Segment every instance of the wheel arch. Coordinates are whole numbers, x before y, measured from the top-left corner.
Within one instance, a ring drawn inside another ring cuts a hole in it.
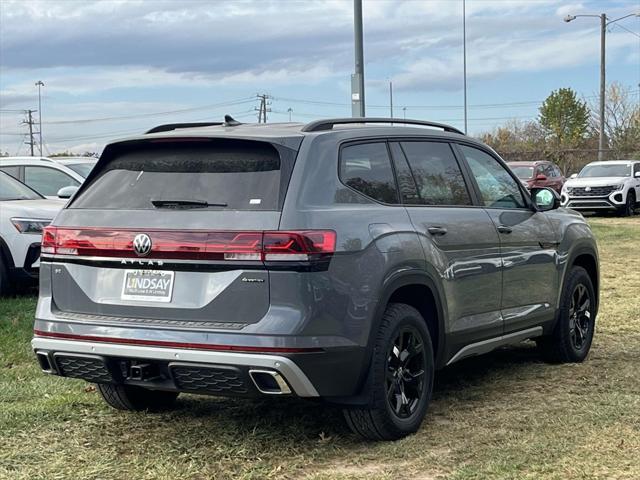
[[[566,279],[570,271],[575,265],[584,268],[587,272],[592,282],[594,288],[596,305],[596,315],[599,307],[599,292],[600,288],[599,267],[597,253],[591,249],[586,247],[582,247],[573,252],[567,264],[568,266],[563,277],[561,291],[564,287]]]
[[[393,303],[405,303],[417,309],[424,318],[432,338],[436,368],[442,366],[445,349],[445,329],[446,305],[443,300],[444,297],[437,284],[427,272],[413,270],[401,272],[391,276],[384,282],[381,295],[375,313],[368,340],[369,360],[373,351],[373,343],[388,304]]]

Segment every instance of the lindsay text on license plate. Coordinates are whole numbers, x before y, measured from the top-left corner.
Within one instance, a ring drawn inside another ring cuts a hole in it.
[[[174,272],[169,271],[149,270],[125,270],[124,281],[121,299],[132,300],[150,301],[163,302],[170,302],[172,297],[173,284],[174,278]]]

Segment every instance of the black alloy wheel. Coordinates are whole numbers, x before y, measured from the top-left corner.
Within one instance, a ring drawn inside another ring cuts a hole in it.
[[[393,342],[387,357],[387,373],[386,380],[387,402],[393,413],[399,418],[407,418],[414,414],[425,391],[424,384],[426,365],[426,357],[424,351],[424,346],[417,330],[411,326],[405,326],[398,333]]]

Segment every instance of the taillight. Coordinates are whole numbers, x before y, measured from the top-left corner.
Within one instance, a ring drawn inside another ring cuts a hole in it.
[[[43,253],[56,254],[55,242],[56,244],[56,227],[46,226],[43,230],[41,242],[41,252]]]
[[[265,261],[306,261],[316,256],[324,254],[331,254],[335,252],[336,236],[335,231],[320,231],[313,230],[309,231],[283,231],[265,232],[263,239],[263,253]]]
[[[195,231],[145,231],[152,241],[151,251],[145,258],[156,259],[230,260],[239,261],[296,261],[303,262],[327,257],[335,252],[336,240],[336,232],[329,230],[228,232],[222,231],[211,232]],[[138,257],[133,248],[133,238],[142,231],[100,229],[96,228],[60,228],[48,226],[44,229],[42,239],[42,253],[48,254],[134,258]]]

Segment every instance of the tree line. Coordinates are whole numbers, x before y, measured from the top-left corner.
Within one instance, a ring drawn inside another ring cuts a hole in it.
[[[587,163],[598,160],[599,116],[598,99],[590,103],[578,97],[575,91],[570,88],[561,88],[552,92],[540,106],[538,116],[535,120],[523,122],[511,121],[493,131],[482,134],[479,138],[493,148],[507,161],[525,161],[548,160],[557,164],[566,175],[576,172]],[[605,105],[605,145],[604,158],[608,160],[619,159],[640,159],[640,105],[632,89],[617,83],[612,83],[606,88]]]

